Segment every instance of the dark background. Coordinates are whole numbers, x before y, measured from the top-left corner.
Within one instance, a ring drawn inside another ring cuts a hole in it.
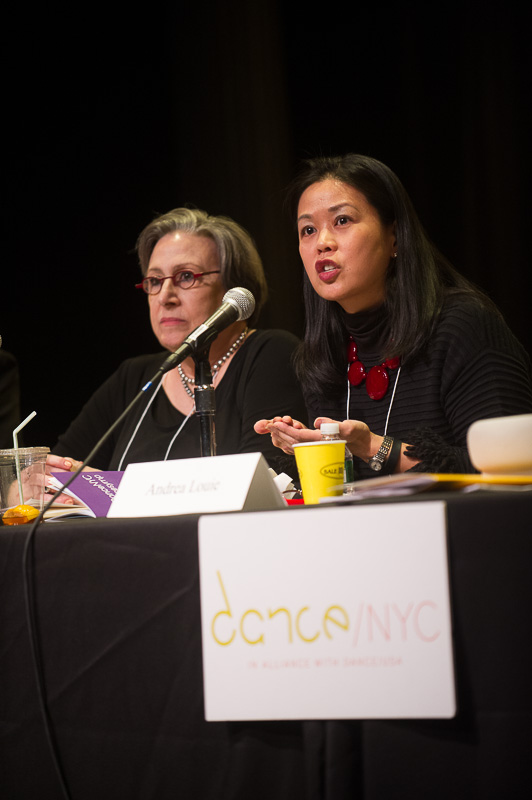
[[[530,256],[530,39],[526,16],[508,3],[489,13],[484,3],[440,4],[290,4],[260,0],[217,0],[193,6],[178,2],[125,7],[121,17],[115,7],[78,6],[58,12],[25,10],[13,13],[5,27],[4,160],[7,183],[4,198],[7,251],[3,258],[0,327],[5,349],[17,355],[21,375],[22,417],[36,409],[25,442],[50,446],[96,387],[127,357],[159,349],[148,322],[145,298],[133,288],[139,273],[133,249],[138,233],[156,214],[185,203],[232,216],[252,232],[263,258],[270,287],[270,300],[260,323],[302,333],[301,271],[294,228],[283,208],[283,191],[303,157],[352,151],[369,154],[386,162],[403,180],[432,239],[460,270],[495,298],[515,334],[531,350],[529,270]]]

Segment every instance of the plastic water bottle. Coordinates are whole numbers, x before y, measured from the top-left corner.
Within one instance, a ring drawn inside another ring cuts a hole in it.
[[[339,432],[339,424],[335,422],[333,423],[322,423],[320,426],[320,432],[323,441],[330,441],[341,440]],[[344,483],[348,483],[354,481],[354,469],[353,456],[346,444],[345,450],[344,471]]]

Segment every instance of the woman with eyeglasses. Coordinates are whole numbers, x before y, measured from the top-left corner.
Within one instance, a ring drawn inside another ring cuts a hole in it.
[[[136,244],[143,277],[137,288],[146,292],[152,329],[162,348],[172,352],[221,305],[227,290],[236,287],[248,289],[255,298],[255,311],[248,320],[235,322],[221,332],[211,345],[209,355],[215,389],[217,455],[261,451],[278,472],[286,463],[279,459],[279,450],[253,431],[253,423],[260,416],[271,416],[281,404],[287,414],[297,416],[304,413],[304,402],[290,361],[298,342],[293,335],[281,330],[256,330],[255,324],[267,293],[266,282],[260,257],[249,234],[233,220],[186,208],[177,208],[155,219],[142,231]],[[200,426],[195,411],[194,392],[195,364],[189,357],[181,364],[164,375],[105,444],[97,457],[99,469],[122,470],[130,463],[200,456]],[[128,359],[96,392],[57,443],[49,459],[48,470],[74,470],[147,381],[151,379],[164,359],[164,353]]]
[[[292,186],[300,253],[305,271],[304,288],[306,331],[296,364],[307,402],[308,417],[317,429],[321,423],[338,419],[340,436],[346,440],[362,478],[410,470],[427,472],[466,473],[475,471],[468,457],[466,437],[469,426],[478,419],[532,413],[532,377],[529,356],[510,331],[492,301],[459,274],[428,240],[406,191],[395,174],[385,164],[364,155],[350,154],[340,157],[309,160]],[[280,412],[276,417],[257,421],[256,432],[270,434],[275,444],[289,454],[298,442],[320,440],[320,430],[306,428],[302,423]]]

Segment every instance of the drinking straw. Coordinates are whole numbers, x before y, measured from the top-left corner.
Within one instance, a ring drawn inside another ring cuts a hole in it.
[[[19,497],[22,504],[24,503],[20,470],[20,463],[18,449],[18,434],[29,422],[35,416],[37,412],[33,410],[19,425],[13,432],[13,442],[15,453],[17,478],[19,491]]]

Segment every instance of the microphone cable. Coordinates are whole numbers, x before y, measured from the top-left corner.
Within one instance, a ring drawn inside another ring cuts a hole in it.
[[[31,655],[38,696],[38,700],[46,737],[52,760],[65,800],[72,800],[60,755],[58,743],[47,699],[42,646],[39,633],[35,586],[35,560],[34,543],[38,526],[45,514],[54,502],[55,496],[52,496],[32,523],[25,540],[23,551],[22,566],[26,621],[30,643]],[[85,459],[62,487],[63,491],[68,488],[88,463],[90,463],[101,447],[140,399],[153,385],[162,371],[162,366],[139,392],[97,443]]]
[[[35,586],[35,557],[34,544],[37,527],[54,501],[53,495],[32,523],[24,544],[22,564],[26,619],[30,642],[31,654],[37,689],[38,699],[46,736],[52,759],[65,800],[71,800],[57,740],[47,700],[42,648],[39,633],[37,614]],[[220,326],[227,313],[226,304],[237,308],[237,319],[246,319],[252,314],[255,307],[254,297],[249,290],[239,287],[235,287],[224,294],[224,304],[204,323],[192,332],[186,340],[186,349],[182,345],[163,362],[151,380],[147,382],[117,419],[104,434],[81,464],[62,487],[63,492],[70,485],[97,453],[100,448],[140,399],[163,374],[176,366],[187,357],[208,345],[223,329],[214,331],[215,321],[220,321]],[[213,325],[213,329],[206,330],[205,325]]]

